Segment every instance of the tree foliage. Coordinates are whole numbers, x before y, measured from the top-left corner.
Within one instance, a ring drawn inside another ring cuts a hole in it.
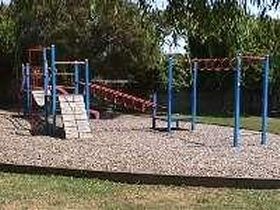
[[[278,69],[280,69],[279,58],[279,20],[275,20],[268,17],[264,14],[259,17],[250,16],[246,10],[248,3],[253,3],[267,10],[271,8],[279,8],[279,1],[275,0],[267,1],[252,0],[242,1],[174,0],[169,0],[166,10],[159,10],[152,6],[153,0],[83,0],[79,1],[71,0],[36,1],[26,0],[13,0],[11,6],[1,6],[0,20],[1,54],[14,53],[17,59],[15,63],[20,64],[25,49],[34,45],[48,46],[53,43],[59,48],[59,57],[67,59],[89,58],[95,77],[110,78],[123,78],[135,80],[144,86],[151,88],[157,80],[166,84],[166,72],[167,62],[166,57],[160,49],[166,35],[173,34],[174,39],[179,36],[184,38],[188,44],[186,48],[191,57],[234,57],[237,52],[264,55],[269,53],[272,57],[274,70],[272,81],[277,84],[279,76]],[[190,82],[190,72],[183,56],[177,56],[175,75],[176,87],[181,88],[189,87]],[[245,85],[251,87],[260,82],[259,66],[249,66],[252,73],[247,75]],[[219,85],[225,75],[207,76]]]
[[[2,4],[1,6],[0,4],[0,38],[1,42],[0,43],[0,51],[1,57],[8,56],[8,57],[12,56],[14,46],[15,46],[16,37],[15,36],[15,23],[12,17],[11,16],[10,11],[8,7]]]
[[[144,81],[147,75],[153,75],[153,71],[157,68],[161,55],[159,42],[160,40],[160,35],[157,31],[151,14],[147,13],[136,4],[129,1],[117,0],[104,1],[98,0],[84,0],[79,2],[72,0],[65,0],[43,1],[37,2],[25,0],[14,0],[12,4],[18,28],[18,41],[21,45],[22,51],[32,45],[49,45],[53,43],[57,45],[62,56],[69,58],[73,58],[88,57],[92,62],[92,66],[95,71],[95,75],[105,78],[130,78],[137,81]],[[152,76],[144,83],[150,84]]]
[[[94,0],[92,4],[91,11],[91,32],[95,38],[91,44],[94,51],[98,58],[98,67],[109,77],[118,77],[116,76],[126,77],[129,75],[135,79],[140,78],[144,79],[147,74],[151,74],[151,70],[157,69],[157,63],[160,57],[160,50],[159,46],[160,36],[158,36],[157,31],[149,14],[143,14],[143,11],[133,3],[118,0],[110,1],[98,1]]]

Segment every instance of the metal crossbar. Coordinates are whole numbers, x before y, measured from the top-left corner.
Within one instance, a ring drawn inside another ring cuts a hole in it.
[[[78,65],[84,65],[87,63],[84,61],[55,61],[55,64],[60,65],[73,65],[77,64]]]

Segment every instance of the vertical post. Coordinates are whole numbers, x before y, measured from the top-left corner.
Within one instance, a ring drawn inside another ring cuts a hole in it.
[[[173,78],[173,57],[174,56],[170,55],[168,57],[168,107],[167,120],[167,124],[168,132],[171,132],[172,114],[172,94]]]
[[[269,85],[269,69],[270,71],[269,62],[269,55],[267,55],[264,62],[263,75],[263,87],[262,112],[262,127],[261,144],[263,145],[267,145],[268,143],[267,135],[268,125],[268,103]]]
[[[28,115],[27,114],[28,110],[27,106],[28,108],[27,101],[27,87],[26,80],[27,82],[26,72],[26,68],[24,64],[22,64],[22,81],[21,90],[23,95],[23,99],[24,109],[23,108],[24,116]]]
[[[89,86],[89,63],[87,58],[85,61],[85,106],[88,117],[88,118],[90,117],[89,114],[90,114],[89,111],[90,101]]]
[[[45,47],[43,50],[43,61],[44,81],[44,99],[45,103],[44,105],[45,121],[45,129],[47,133],[49,133],[49,129],[48,116],[48,94],[49,78],[48,68],[47,55],[47,50]]]
[[[27,101],[27,112],[29,116],[31,112],[31,102],[32,104],[31,99],[31,80],[30,76],[31,78],[30,69],[30,65],[28,62],[26,65],[26,85]]]
[[[240,97],[241,79],[241,56],[239,53],[237,56],[237,60],[235,72],[235,103],[234,122],[234,140],[233,145],[234,147],[238,147],[241,145],[240,132]]]
[[[93,107],[94,105],[94,91],[92,91],[91,86],[93,82],[94,84],[94,79],[95,75],[94,68],[91,68],[90,73],[89,71],[90,85],[90,91],[89,89],[90,93],[90,96],[93,96],[89,99],[91,99],[91,103]]]
[[[47,50],[45,47],[43,50],[43,60],[44,64],[43,69],[44,67],[43,71],[44,69],[44,93],[46,97],[48,93],[48,85],[49,81],[48,74],[48,69],[47,54]]]
[[[153,93],[152,99],[153,103],[152,112],[152,129],[155,129],[156,127],[156,123],[157,107],[157,92],[156,89]]]
[[[21,68],[22,72],[22,77],[21,90],[25,91],[23,90],[25,90],[26,82],[26,76],[25,78],[26,73],[25,69],[26,69],[24,64],[22,64],[22,70]]]
[[[56,123],[56,105],[57,101],[56,84],[56,67],[55,60],[56,54],[55,49],[55,45],[51,45],[51,63],[52,81],[52,113],[53,121],[52,130],[52,134],[55,135]]]
[[[191,103],[192,117],[191,126],[191,130],[194,131],[196,126],[197,109],[197,78],[198,64],[196,60],[194,63],[192,75],[192,92]]]
[[[79,66],[76,60],[74,65],[75,77],[75,94],[79,94]]]

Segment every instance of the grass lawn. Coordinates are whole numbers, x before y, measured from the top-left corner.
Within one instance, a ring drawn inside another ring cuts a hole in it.
[[[193,209],[197,210],[204,209],[219,209],[223,210],[228,209],[236,210],[243,209],[248,209],[277,210],[280,206],[280,190],[247,190],[219,188],[185,187],[142,185],[130,185],[92,179],[75,178],[58,176],[50,176],[28,175],[5,173],[0,173],[0,209],[96,209]]]
[[[227,126],[233,126],[233,117],[226,117],[208,116],[203,116],[199,117],[199,122],[209,124],[213,124]],[[241,120],[241,127],[246,129],[260,131],[261,129],[261,117],[249,116],[251,117],[242,117]],[[280,119],[278,118],[270,118],[269,121],[269,132],[276,134],[280,134]]]

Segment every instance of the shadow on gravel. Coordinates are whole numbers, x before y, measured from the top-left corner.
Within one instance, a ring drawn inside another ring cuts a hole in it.
[[[50,122],[47,129],[43,118],[39,116],[31,117],[27,117],[21,114],[14,114],[7,118],[12,124],[17,131],[18,135],[22,135],[26,136],[28,134],[23,134],[19,131],[27,131],[33,136],[51,136],[47,134],[51,132],[50,131],[49,129],[53,126],[52,125]],[[65,133],[63,128],[57,126],[55,130],[55,135],[54,133],[53,137],[61,139],[65,139]],[[30,125],[30,127],[26,126],[27,125],[22,125],[22,122],[23,120],[27,121]]]
[[[150,128],[153,130],[160,132],[168,132],[168,128],[164,127],[160,127],[158,128],[154,128],[156,129]],[[185,131],[190,132],[190,129],[186,128],[182,128],[178,127],[180,128],[171,128],[171,131]]]
[[[120,183],[133,184],[161,185],[189,186],[198,187],[223,188],[251,189],[280,189],[280,179],[263,179],[241,178],[213,177],[182,176],[170,175],[142,174],[137,174],[121,172],[92,171],[86,170],[82,170],[58,168],[31,166],[20,165],[4,164],[0,164],[0,171],[3,172],[23,174],[44,175],[52,175],[69,176],[77,178],[96,178],[102,180],[106,180]]]

